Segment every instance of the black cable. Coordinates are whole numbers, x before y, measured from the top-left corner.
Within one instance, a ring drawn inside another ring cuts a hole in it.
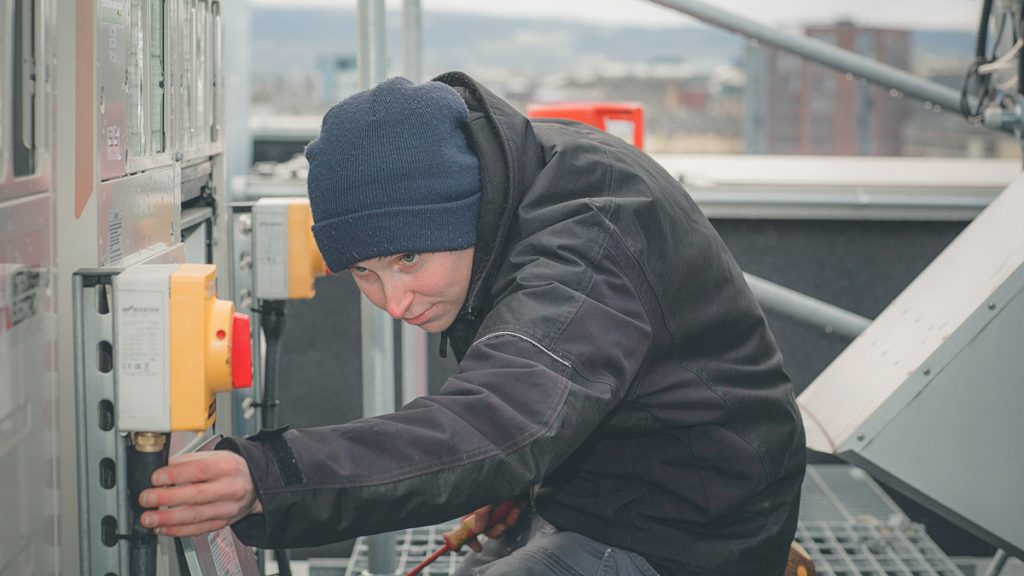
[[[1017,74],[1018,82],[1018,93],[1024,94],[1024,50],[1018,56],[1018,70]],[[1021,29],[1024,28],[1024,10],[1022,10],[1020,17],[1017,21],[1017,25],[1013,27],[1013,34],[1015,44],[1021,37]]]
[[[991,15],[993,0],[984,0],[976,39],[975,60],[970,64],[961,88],[960,101],[960,110],[965,119],[972,123],[976,123],[980,121],[991,87],[991,75],[982,75],[978,73],[978,68],[989,61],[987,52],[988,46],[988,32]],[[970,95],[976,95],[978,101],[976,107],[971,108],[969,102]],[[1001,37],[1003,27],[1001,25],[999,33]]]
[[[988,30],[993,1],[991,0],[985,0],[982,8],[979,28],[976,39],[976,48],[975,55],[976,59],[984,59],[986,56]]]
[[[266,342],[266,362],[263,375],[263,398],[260,404],[262,425],[264,429],[276,429],[276,409],[279,402],[277,398],[277,379],[279,370],[280,342],[285,327],[286,301],[280,300],[263,300],[261,304],[260,312],[261,326]],[[275,548],[274,552],[278,567],[278,576],[291,576],[290,562],[287,550]]]
[[[165,438],[162,447],[157,448],[141,449],[135,445],[130,445],[127,450],[127,484],[131,515],[131,532],[128,538],[130,543],[129,554],[130,565],[129,573],[134,576],[155,576],[157,561],[157,537],[152,530],[143,526],[141,522],[141,514],[147,510],[139,504],[139,496],[142,491],[152,486],[151,475],[156,469],[166,465],[168,458],[168,443]]]

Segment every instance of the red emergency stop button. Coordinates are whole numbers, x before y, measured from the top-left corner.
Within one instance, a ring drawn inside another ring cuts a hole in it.
[[[232,328],[231,364],[232,374],[232,388],[250,388],[252,384],[252,356],[250,334],[250,319],[248,315],[239,313],[234,313]]]

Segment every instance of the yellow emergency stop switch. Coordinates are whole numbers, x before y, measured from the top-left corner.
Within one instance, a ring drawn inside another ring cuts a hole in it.
[[[315,242],[312,232],[313,221],[308,198],[268,198],[257,201],[253,208],[255,277],[254,290],[256,298],[266,300],[308,299],[314,296],[314,280],[326,273],[326,265]]]
[[[170,387],[171,395],[170,410],[172,430],[205,430],[213,424],[215,413],[215,393],[232,390],[231,346],[233,330],[234,306],[233,302],[215,299],[216,268],[212,265],[196,264],[183,264],[170,274]]]
[[[118,426],[121,430],[142,432],[201,431],[208,429],[215,421],[215,393],[252,385],[250,329],[247,315],[234,313],[234,303],[215,298],[216,267],[206,264],[141,264],[124,270],[114,278],[114,302],[115,378]]]

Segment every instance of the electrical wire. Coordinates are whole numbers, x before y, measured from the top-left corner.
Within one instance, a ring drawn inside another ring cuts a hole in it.
[[[260,402],[262,426],[266,429],[276,429],[276,408],[278,404],[277,393],[280,350],[280,342],[284,331],[286,312],[286,301],[265,300],[261,302],[260,314],[261,318],[261,325],[267,345],[263,382],[264,386],[262,402]],[[274,553],[278,568],[278,576],[292,576],[288,551],[283,549],[275,549]]]
[[[977,71],[980,74],[992,74],[1001,70],[1010,68],[1016,66],[1011,60],[1018,55],[1024,45],[1024,39],[1018,39],[1009,51],[998,58],[988,63],[978,66]]]
[[[970,122],[976,124],[982,122],[985,109],[993,105],[1005,107],[1014,105],[1013,86],[1017,85],[1017,91],[1024,94],[1024,88],[1020,81],[1024,76],[1024,36],[1022,32],[1024,13],[1019,6],[1004,6],[998,14],[993,14],[993,0],[984,0],[978,27],[974,60],[969,66],[961,87],[960,102],[960,112]],[[993,32],[993,41],[989,42],[989,32]],[[1001,46],[1009,45],[1001,55]],[[970,103],[972,97],[977,101],[973,107]],[[1012,76],[1002,73],[1013,70]]]

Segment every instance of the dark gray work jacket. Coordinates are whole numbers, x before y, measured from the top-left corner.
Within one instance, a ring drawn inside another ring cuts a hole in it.
[[[481,160],[482,194],[474,265],[467,303],[446,334],[460,367],[438,394],[416,399],[396,413],[323,428],[262,432],[247,440],[228,439],[219,446],[236,451],[248,461],[264,511],[233,525],[244,543],[263,547],[311,546],[362,535],[445,521],[483,505],[528,493],[537,510],[554,526],[642,554],[661,574],[781,574],[794,532],[805,459],[804,436],[791,385],[762,313],[723,242],[679,183],[643,152],[604,132],[566,121],[530,121],[466,75],[452,72],[437,78],[461,92],[471,110],[467,136]]]

